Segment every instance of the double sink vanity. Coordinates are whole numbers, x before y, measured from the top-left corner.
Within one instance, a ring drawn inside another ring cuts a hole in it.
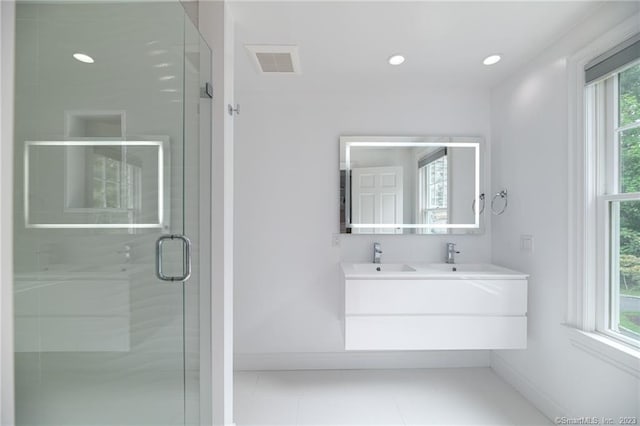
[[[527,311],[527,275],[490,264],[409,263],[404,264],[364,263],[343,263],[341,267],[344,296],[344,333],[346,350],[406,350],[517,349],[526,347]]]
[[[374,242],[372,263],[341,263],[345,350],[442,350],[519,349],[527,347],[527,295],[528,275],[490,264],[455,264],[455,244],[447,242],[445,263],[383,263],[381,245]],[[390,238],[430,238],[455,235],[459,242],[461,238],[479,238],[492,214],[500,217],[507,208],[507,190],[503,189],[491,196],[483,192],[486,172],[483,162],[482,138],[449,136],[372,136],[342,136],[340,142],[340,232],[344,234],[385,234]]]

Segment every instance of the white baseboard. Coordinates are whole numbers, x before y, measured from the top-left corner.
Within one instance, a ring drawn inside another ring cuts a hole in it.
[[[548,418],[552,420],[559,417],[565,416],[568,411],[555,401],[552,397],[542,390],[502,357],[494,352],[492,352],[490,358],[491,368],[498,376],[513,387]]]
[[[262,370],[311,370],[334,369],[382,369],[405,368],[445,368],[468,367],[490,367],[490,351],[386,351],[382,352],[374,351],[352,351],[350,352],[292,353],[235,353],[234,358],[234,369],[239,371]]]

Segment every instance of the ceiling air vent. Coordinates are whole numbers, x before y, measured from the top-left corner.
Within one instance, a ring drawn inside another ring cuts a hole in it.
[[[298,52],[298,46],[294,45],[244,45],[258,68],[259,72],[267,74],[300,74],[300,66]]]

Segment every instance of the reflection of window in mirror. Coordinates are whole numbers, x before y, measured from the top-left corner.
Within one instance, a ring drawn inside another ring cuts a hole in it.
[[[418,162],[418,200],[419,204],[418,213],[418,223],[423,224],[448,224],[448,178],[447,155],[447,148],[440,148],[422,156]],[[443,228],[434,228],[430,229],[422,228],[421,233],[445,233],[448,231]]]
[[[93,211],[126,212],[139,211],[142,203],[142,162],[139,157],[131,154],[127,146],[106,146],[68,145],[66,149],[66,180],[65,184],[66,208],[72,211]]]
[[[99,209],[108,209],[131,210],[136,209],[140,203],[141,174],[142,170],[132,159],[128,159],[120,153],[111,153],[107,150],[96,150],[92,152],[93,159],[90,163],[93,169],[92,208]]]

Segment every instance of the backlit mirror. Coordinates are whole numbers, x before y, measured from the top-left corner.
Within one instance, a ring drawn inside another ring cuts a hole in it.
[[[340,205],[341,233],[366,234],[452,234],[481,232],[482,213],[484,200],[480,190],[481,142],[480,138],[462,137],[374,137],[342,136],[340,140]]]
[[[25,198],[24,205],[25,227],[33,228],[161,228],[168,222],[166,205],[169,189],[167,137],[153,140],[125,141],[95,140],[43,141],[25,141],[24,164]]]

